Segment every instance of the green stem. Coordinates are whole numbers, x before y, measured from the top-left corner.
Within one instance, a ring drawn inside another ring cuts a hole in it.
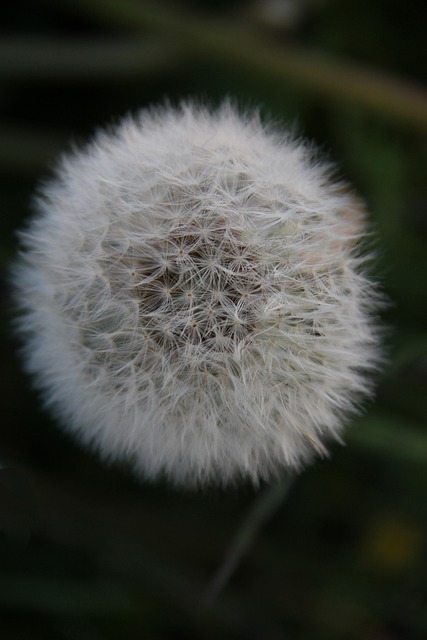
[[[245,26],[228,22],[215,22],[162,3],[146,1],[136,3],[132,0],[66,0],[73,8],[109,23],[139,32],[143,29],[154,30],[166,36],[193,54],[236,69],[250,73],[252,77],[267,78],[279,83],[289,83],[319,99],[329,102],[355,106],[414,129],[427,131],[427,92],[423,87],[373,70],[360,68],[331,58],[318,52],[310,52],[294,46],[283,47],[264,40]]]
[[[293,477],[288,476],[282,481],[269,487],[256,501],[246,516],[231,542],[223,560],[207,589],[205,599],[208,604],[212,603],[227,584],[239,565],[243,557],[248,551],[253,543],[256,536],[262,528],[272,517],[283,503],[288,494],[293,482]]]

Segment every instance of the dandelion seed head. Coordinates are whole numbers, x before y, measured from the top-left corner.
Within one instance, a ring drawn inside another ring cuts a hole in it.
[[[88,146],[63,158],[53,179],[41,190],[35,216],[22,236],[23,253],[13,279],[21,312],[19,328],[25,339],[25,364],[63,425],[107,459],[128,461],[143,478],[168,477],[173,483],[193,486],[211,484],[226,485],[241,478],[268,479],[286,469],[297,469],[340,435],[345,420],[371,392],[371,372],[378,363],[377,333],[372,317],[378,303],[375,288],[366,276],[359,246],[364,233],[364,217],[359,204],[348,190],[331,179],[329,166],[315,158],[309,146],[262,123],[256,114],[243,115],[227,103],[215,112],[190,103],[175,109],[168,107],[145,111],[108,131],[100,132]]]

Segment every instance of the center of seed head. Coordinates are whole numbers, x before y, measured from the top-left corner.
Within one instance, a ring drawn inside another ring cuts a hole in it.
[[[138,280],[133,288],[140,310],[140,321],[148,338],[158,347],[168,349],[172,340],[175,347],[201,346],[204,351],[223,349],[224,338],[228,338],[227,344],[239,343],[253,335],[257,322],[257,313],[261,306],[263,285],[263,269],[254,249],[245,242],[240,231],[228,228],[223,221],[217,221],[206,230],[206,223],[201,229],[196,222],[185,225],[178,225],[165,240],[152,241],[146,251],[151,255],[134,255],[132,271],[138,274]]]

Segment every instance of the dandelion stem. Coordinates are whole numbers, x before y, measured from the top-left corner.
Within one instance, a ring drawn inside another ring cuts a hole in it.
[[[248,72],[254,77],[268,78],[277,82],[290,84],[325,102],[357,107],[413,129],[427,131],[427,91],[421,86],[383,73],[335,60],[317,51],[309,51],[293,46],[279,46],[265,40],[245,26],[221,22],[187,13],[168,4],[145,2],[136,3],[131,0],[78,0],[69,0],[74,10],[78,9],[109,23],[139,32],[147,28],[163,34],[192,53],[217,63]]]
[[[243,557],[248,551],[253,543],[257,534],[261,529],[273,516],[278,509],[283,503],[289,492],[294,480],[294,476],[287,476],[284,480],[268,488],[255,502],[247,514],[232,540],[222,562],[213,577],[209,585],[205,595],[205,600],[207,604],[211,604],[225,587],[236,570]]]

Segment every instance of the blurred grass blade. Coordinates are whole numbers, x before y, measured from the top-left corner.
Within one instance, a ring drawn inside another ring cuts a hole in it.
[[[374,414],[370,413],[359,420],[356,427],[348,430],[347,435],[348,445],[357,445],[375,454],[385,455],[415,463],[427,464],[427,430],[424,425],[412,425],[405,416],[400,421],[398,417],[390,417],[384,414]]]
[[[139,601],[136,594],[124,589],[123,586],[112,586],[94,583],[84,584],[80,581],[59,580],[37,577],[38,578],[14,576],[7,577],[0,577],[0,604],[5,608],[12,610],[19,610],[26,609],[37,613],[66,614],[116,615],[120,613],[130,614],[139,611],[143,603]]]
[[[352,105],[409,127],[427,132],[427,90],[421,86],[375,71],[335,60],[317,51],[309,51],[293,46],[279,46],[265,40],[248,28],[239,23],[218,22],[188,13],[168,3],[143,1],[138,3],[132,0],[69,0],[53,1],[56,7],[63,9],[66,3],[76,12],[95,17],[104,24],[112,24],[136,32],[146,29],[157,31],[188,50],[193,54],[250,74],[254,81],[268,78],[279,83],[290,83],[307,93],[332,104]]]
[[[90,41],[55,39],[8,38],[0,41],[0,80],[57,80],[63,83],[69,81],[111,81],[137,78],[175,68],[185,60],[184,52],[172,44],[152,39],[107,39]]]

